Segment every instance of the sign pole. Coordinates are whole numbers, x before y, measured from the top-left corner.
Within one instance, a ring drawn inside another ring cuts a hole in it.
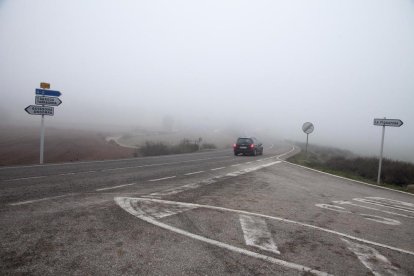
[[[384,124],[382,131],[381,150],[380,148],[379,168],[378,171],[377,184],[380,184],[381,173],[382,165],[383,150],[384,142],[385,130],[385,126]]]
[[[40,164],[43,164],[44,162],[44,138],[45,132],[44,119],[44,115],[42,115],[41,120],[41,129],[40,146]]]
[[[307,156],[308,142],[308,138],[309,134],[307,134],[306,145],[306,149],[305,152]]]

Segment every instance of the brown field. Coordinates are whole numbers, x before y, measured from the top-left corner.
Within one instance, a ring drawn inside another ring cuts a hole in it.
[[[44,159],[45,163],[69,162],[95,160],[101,160],[125,158],[129,158],[133,157],[134,149],[121,147],[113,142],[105,142],[106,133],[100,133],[95,131],[77,130],[59,129],[50,127],[46,128],[45,139],[45,148]],[[40,128],[0,126],[0,166],[5,166],[29,164],[39,164],[40,132]]]

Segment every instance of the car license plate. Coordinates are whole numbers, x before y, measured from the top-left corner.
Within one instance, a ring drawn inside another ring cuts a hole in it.
[[[248,147],[244,146],[240,146],[240,149],[246,149]]]

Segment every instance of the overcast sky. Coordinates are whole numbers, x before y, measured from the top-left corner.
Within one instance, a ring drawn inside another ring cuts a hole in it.
[[[334,146],[372,155],[379,154],[381,127],[373,126],[373,119],[378,117],[397,118],[404,120],[403,127],[386,129],[385,153],[388,157],[414,161],[414,0],[355,0],[215,1],[168,1],[38,0],[0,0],[0,114],[2,122],[39,124],[39,117],[26,114],[23,109],[34,102],[34,90],[41,81],[51,82],[52,89],[61,90],[63,104],[55,109],[55,117],[47,119],[47,124],[73,128],[91,125],[102,127],[156,125],[168,114],[178,122],[195,126],[224,127],[233,124],[245,129],[266,129],[283,138],[306,140],[301,128],[304,121],[314,122],[315,130],[310,137],[312,143]]]

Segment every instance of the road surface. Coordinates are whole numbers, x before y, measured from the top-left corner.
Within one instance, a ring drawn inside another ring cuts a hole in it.
[[[414,275],[414,199],[412,195],[359,183],[310,170],[282,161],[297,150],[287,143],[266,144],[264,156],[234,156],[231,150],[212,151],[192,154],[93,162],[0,168],[1,275],[25,274],[44,275],[287,275]]]

